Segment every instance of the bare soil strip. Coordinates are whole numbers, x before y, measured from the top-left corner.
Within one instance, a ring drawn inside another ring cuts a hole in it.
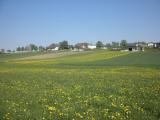
[[[44,59],[55,58],[65,56],[78,54],[83,53],[85,52],[86,53],[85,51],[79,52],[75,51],[77,52],[73,51],[67,51],[63,52],[59,52],[51,53],[47,53],[42,55],[38,55],[27,57],[22,58],[18,59],[15,60],[31,60]]]

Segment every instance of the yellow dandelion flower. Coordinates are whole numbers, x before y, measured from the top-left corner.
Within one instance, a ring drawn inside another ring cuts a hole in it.
[[[82,118],[84,117],[79,113],[76,113],[76,116]]]
[[[96,120],[96,119],[92,117],[91,120]]]
[[[59,115],[62,116],[65,114],[61,112],[60,111]]]
[[[112,102],[113,103],[111,103],[113,107],[114,107],[118,106]]]
[[[53,106],[49,106],[48,109],[50,111],[55,111],[57,109]]]

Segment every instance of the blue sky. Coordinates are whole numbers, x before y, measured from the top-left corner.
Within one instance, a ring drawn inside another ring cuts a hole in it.
[[[30,43],[47,46],[51,43],[59,42],[63,40],[68,40],[70,44],[74,44],[78,42],[88,42],[95,43],[99,40],[105,43],[115,41],[119,41],[125,38],[128,42],[143,41],[160,41],[160,0],[0,0],[0,48],[10,49],[14,49],[18,46],[24,46]]]

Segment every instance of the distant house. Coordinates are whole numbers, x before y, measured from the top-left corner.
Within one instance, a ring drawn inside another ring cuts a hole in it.
[[[155,44],[153,42],[149,42],[148,44],[147,42],[147,47],[152,48],[153,48]]]
[[[128,43],[127,45],[127,49],[130,51],[134,51],[138,50],[138,44],[134,43]]]
[[[59,50],[59,45],[54,43],[50,44],[48,47],[47,45],[47,50],[49,50],[54,51]]]
[[[56,47],[50,50],[55,51],[59,50],[59,48],[58,46]]]
[[[89,43],[77,43],[75,46],[75,48],[80,49],[95,49],[96,47],[96,46]]]
[[[156,42],[158,43],[154,43],[154,48],[160,48],[160,42]]]
[[[90,43],[77,43],[76,45],[75,43],[75,48],[80,49],[87,49],[89,44]]]
[[[140,45],[137,43],[128,43],[126,47],[128,51],[144,51],[144,47]]]

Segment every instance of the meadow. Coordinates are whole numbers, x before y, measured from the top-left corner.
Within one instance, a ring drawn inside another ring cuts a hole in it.
[[[0,54],[0,120],[82,120],[152,120],[156,120],[160,119],[160,51],[130,52],[113,51],[103,50],[94,50],[94,51],[63,55],[62,56],[48,57],[38,56],[46,53]],[[37,54],[38,58],[39,59],[32,59],[33,54],[35,58]],[[31,56],[31,59],[27,58]]]

